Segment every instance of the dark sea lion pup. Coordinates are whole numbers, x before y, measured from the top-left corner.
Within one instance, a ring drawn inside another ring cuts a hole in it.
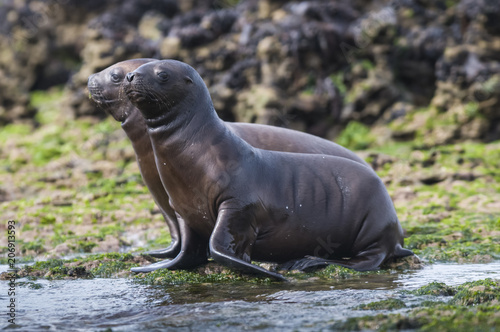
[[[179,227],[175,212],[169,204],[169,198],[161,182],[157,169],[152,146],[144,119],[138,110],[130,102],[124,93],[122,85],[125,79],[125,75],[129,72],[134,70],[143,64],[154,61],[159,61],[156,59],[134,59],[117,63],[98,73],[91,75],[89,78],[87,87],[92,98],[96,105],[112,116],[117,121],[121,122],[122,127],[132,143],[143,180],[148,188],[168,225],[171,237],[171,245],[167,248],[156,251],[148,252],[153,256],[162,258],[169,257],[176,257],[180,250],[180,240]]]
[[[165,191],[158,176],[152,148],[144,119],[137,108],[132,104],[124,94],[122,84],[125,79],[125,74],[134,70],[143,64],[153,61],[157,59],[133,59],[117,63],[100,72],[90,76],[88,82],[88,90],[96,105],[112,116],[116,120],[122,123],[122,127],[132,142],[143,178],[167,222],[172,239],[171,244],[168,248],[146,252],[153,257],[164,258],[174,258],[180,250],[180,239],[178,222],[174,212],[169,203],[168,195]],[[233,123],[227,122],[227,126],[235,133],[253,146],[269,150],[333,155],[347,158],[366,165],[364,161],[351,151],[333,142],[315,136],[292,130],[272,126],[242,123]]]
[[[193,68],[181,62],[170,60],[163,60],[143,65],[127,75],[128,84],[123,85],[127,96],[145,117],[160,176],[174,209],[184,228],[181,232],[181,252],[172,260],[162,261],[133,271],[150,271],[161,268],[178,269],[194,267],[206,261],[207,244],[215,262],[246,272],[283,280],[281,275],[252,264],[250,260],[277,262],[294,261],[299,268],[336,264],[359,270],[373,270],[389,259],[411,255],[411,251],[403,249],[403,233],[390,198],[382,182],[368,167],[344,158],[321,155],[275,152],[254,148],[239,137],[217,116],[207,89],[202,79]]]

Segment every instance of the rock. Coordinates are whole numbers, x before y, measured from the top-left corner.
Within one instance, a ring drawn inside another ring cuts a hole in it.
[[[434,173],[417,175],[419,180],[424,184],[428,185],[432,185],[443,181],[447,179],[450,176],[446,173],[442,172],[432,172]]]
[[[416,255],[411,255],[413,256],[408,256],[400,259],[385,263],[384,268],[396,269],[401,270],[407,270],[409,269],[413,270],[420,269],[424,268],[425,265],[421,259]]]
[[[277,90],[269,86],[255,85],[251,90],[245,91],[240,93],[237,98],[237,103],[235,107],[236,121],[241,122],[269,123],[275,121],[279,118],[279,110],[282,106],[280,103],[280,99]]]
[[[181,46],[181,42],[180,38],[176,37],[167,37],[162,40],[160,48],[160,52],[162,56],[162,58],[174,58],[178,57],[180,50]]]
[[[493,140],[500,138],[500,66],[497,60],[500,53],[500,24],[496,18],[500,7],[490,1],[461,0],[455,4],[429,1],[320,1],[254,0],[232,1],[118,0],[82,1],[5,0],[0,9],[0,76],[9,78],[0,82],[0,125],[16,121],[33,121],[36,111],[30,104],[30,91],[64,84],[66,100],[61,107],[66,114],[101,118],[106,115],[89,102],[86,86],[88,76],[116,62],[137,57],[175,58],[188,63],[198,70],[211,90],[217,110],[224,119],[252,121],[296,128],[333,139],[349,121],[355,120],[366,125],[391,125],[393,140],[426,139],[423,145],[446,144],[465,139]],[[414,111],[429,106],[439,112],[436,124],[421,129],[413,118]]]
[[[59,258],[64,256],[68,254],[72,251],[72,248],[66,243],[62,243],[54,247],[54,249],[49,252],[47,257],[55,257]]]
[[[97,246],[91,249],[92,253],[96,253],[119,252],[120,250],[121,243],[119,239],[111,235],[106,235],[106,236],[103,241],[101,241],[97,242]]]

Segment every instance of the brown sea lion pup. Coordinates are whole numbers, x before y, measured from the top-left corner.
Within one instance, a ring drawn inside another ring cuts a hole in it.
[[[187,64],[171,59],[144,64],[128,75],[124,88],[128,98],[140,110],[146,121],[161,180],[170,198],[170,202],[183,226],[181,233],[181,251],[175,259],[131,269],[135,272],[147,272],[161,268],[178,269],[194,267],[206,261],[206,249],[208,244],[211,257],[217,262],[241,271],[284,280],[282,275],[252,264],[251,260],[283,263],[290,260],[295,268],[308,268],[330,264],[336,264],[359,270],[373,270],[389,259],[413,255],[411,251],[403,248],[403,233],[392,202],[381,180],[368,167],[348,159],[333,156],[270,151],[255,148],[235,134],[231,128],[217,116],[207,89],[199,74]],[[321,248],[326,242],[329,248]]]
[[[145,253],[158,258],[173,258],[179,253],[180,245],[179,225],[175,213],[169,204],[168,195],[162,185],[157,171],[152,148],[144,119],[137,108],[132,104],[124,94],[122,86],[126,73],[131,72],[143,64],[158,60],[154,59],[134,59],[117,63],[100,72],[90,76],[88,82],[88,90],[96,105],[112,116],[116,120],[122,123],[122,127],[131,141],[135,151],[142,176],[154,199],[163,214],[169,228],[172,240],[169,248],[152,251]],[[237,135],[255,147],[269,150],[321,154],[344,157],[365,165],[368,165],[353,152],[333,142],[308,134],[292,130],[272,126],[243,123],[235,123],[227,122],[226,125]]]
[[[162,184],[157,169],[154,155],[144,118],[124,94],[122,84],[127,73],[134,70],[143,64],[154,61],[158,59],[143,58],[124,61],[115,64],[98,73],[94,74],[89,77],[87,86],[91,97],[97,106],[112,116],[115,120],[120,122],[123,129],[132,143],[141,174],[144,181],[166,221],[170,231],[171,241],[170,247],[149,253],[153,256],[159,253],[159,258],[176,257],[180,250],[180,237],[179,224],[176,217],[175,212],[169,204],[169,197]]]

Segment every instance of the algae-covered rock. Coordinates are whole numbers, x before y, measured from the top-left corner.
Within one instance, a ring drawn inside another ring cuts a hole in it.
[[[22,278],[26,277],[30,278],[63,279],[88,278],[100,277],[105,278],[130,276],[130,268],[148,262],[145,257],[139,256],[134,256],[130,254],[108,253],[106,254],[99,254],[65,260],[61,259],[52,259],[36,262],[32,265],[27,265],[19,269],[15,272],[16,278]],[[7,280],[12,274],[12,272],[5,272],[0,275],[0,280]]]
[[[446,3],[371,1],[367,3],[310,1],[179,1],[173,0],[151,1],[130,0],[123,2],[108,0],[97,2],[24,0],[20,1],[8,0],[0,9],[3,50],[0,55],[0,75],[9,78],[0,82],[0,124],[34,117],[35,108],[29,105],[28,93],[35,89],[46,89],[59,84],[65,84],[64,112],[79,116],[106,116],[89,102],[85,88],[88,76],[118,61],[138,57],[174,58],[187,62],[198,70],[211,90],[218,112],[225,120],[240,120],[278,125],[302,130],[334,139],[351,120],[371,126],[399,121],[391,137],[397,140],[427,139],[422,144],[447,144],[466,139],[492,140],[500,136],[499,118],[500,70],[497,59],[500,49],[498,24],[494,18],[497,8],[486,1],[475,7],[467,0]],[[436,121],[420,128],[421,123],[414,121],[412,111],[429,107],[440,112]]]
[[[451,302],[451,303],[459,305],[465,305],[469,306],[476,305],[483,303],[490,303],[494,305],[500,304],[500,281],[488,279],[478,281],[466,283],[459,286]]]
[[[358,309],[367,310],[387,310],[383,314],[354,318],[350,318],[343,322],[337,322],[332,327],[337,330],[363,330],[367,329],[388,330],[395,330],[406,329],[424,331],[494,331],[500,318],[498,314],[499,292],[499,282],[491,279],[465,283],[452,288],[442,283],[432,283],[422,287],[411,293],[421,296],[431,295],[436,298],[442,298],[447,302],[439,301],[422,301],[415,308],[404,313],[391,313],[387,311],[405,307],[404,302],[398,299],[389,299],[370,303],[359,306]]]
[[[363,310],[390,310],[403,308],[407,307],[403,300],[397,299],[388,299],[386,300],[379,301],[377,302],[373,302],[365,304],[358,306],[358,309]]]

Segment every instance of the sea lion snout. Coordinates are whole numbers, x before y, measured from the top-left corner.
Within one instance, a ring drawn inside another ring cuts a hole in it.
[[[128,82],[132,82],[132,81],[135,76],[136,75],[132,72],[128,72],[130,73],[127,73],[126,78]]]
[[[90,86],[88,87],[95,85],[95,74],[93,74],[89,76],[87,86]]]
[[[87,88],[90,94],[91,99],[96,103],[100,103],[107,99],[105,97],[103,94],[103,89],[100,82],[98,78],[99,78],[98,74],[91,74],[88,79]]]
[[[91,74],[88,79],[87,86],[89,90],[99,88],[99,84],[97,78],[97,74]]]

